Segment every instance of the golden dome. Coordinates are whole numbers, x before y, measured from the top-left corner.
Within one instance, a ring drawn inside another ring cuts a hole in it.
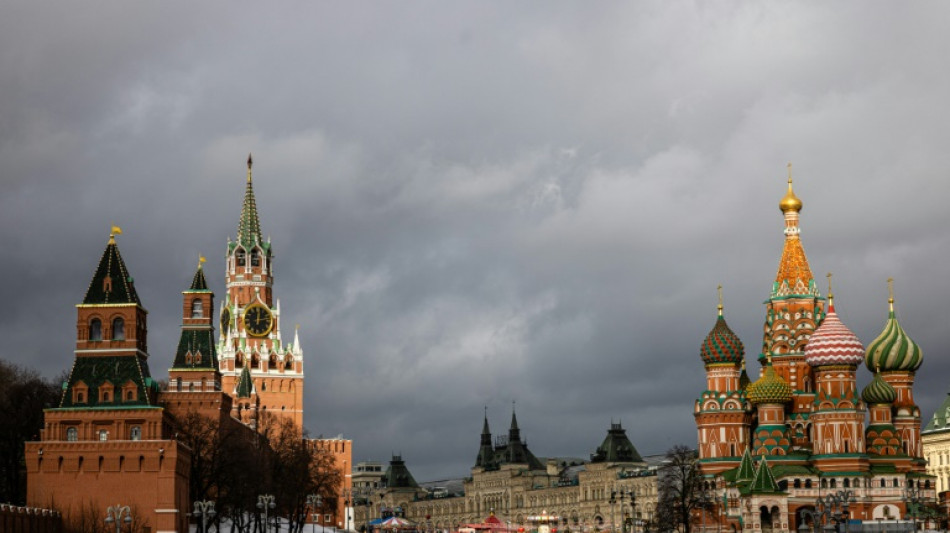
[[[794,194],[792,186],[792,180],[789,176],[788,183],[788,191],[779,203],[780,210],[783,212],[794,211],[798,212],[801,211],[803,204],[801,200]]]

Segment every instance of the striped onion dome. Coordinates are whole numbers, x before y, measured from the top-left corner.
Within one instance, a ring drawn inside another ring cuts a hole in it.
[[[714,326],[705,339],[701,347],[701,356],[705,364],[727,363],[738,364],[742,361],[744,354],[744,347],[738,336],[730,329],[722,315],[720,313]]]
[[[770,360],[762,376],[748,387],[746,391],[746,396],[753,405],[768,403],[779,404],[783,404],[792,400],[792,390],[789,384],[780,377],[775,371]]]
[[[868,404],[890,404],[897,400],[897,393],[893,387],[881,378],[880,372],[875,372],[873,379],[862,391],[862,399]]]
[[[833,301],[831,300],[829,311],[818,328],[812,334],[804,351],[806,362],[813,367],[831,365],[846,365],[857,366],[864,360],[865,352],[863,345],[855,334],[842,323],[835,311]]]
[[[889,316],[883,331],[877,338],[868,345],[865,360],[867,368],[872,371],[879,367],[881,372],[896,371],[916,371],[922,363],[922,352],[920,348],[904,331],[898,322],[892,305],[889,312]]]

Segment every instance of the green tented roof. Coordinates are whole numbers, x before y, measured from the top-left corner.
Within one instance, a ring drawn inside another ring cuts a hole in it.
[[[249,398],[254,392],[253,380],[248,367],[245,365],[240,375],[239,380],[236,386],[236,394],[238,398]]]
[[[216,355],[214,332],[210,326],[202,329],[183,329],[181,335],[173,365],[174,369],[204,369],[213,370],[218,368],[218,361]]]
[[[133,279],[129,273],[120,254],[114,239],[110,239],[94,274],[82,303],[87,304],[141,304],[133,283]]]
[[[591,456],[591,462],[597,463],[602,462],[643,462],[642,458],[632,443],[627,436],[625,431],[619,423],[612,423],[607,436],[603,442]]]
[[[147,363],[143,357],[132,355],[122,355],[124,356],[76,357],[60,402],[59,408],[113,408],[117,406],[147,406],[155,404],[157,388],[151,380]],[[112,384],[114,392],[109,402],[99,403],[99,388],[106,383]],[[122,394],[122,388],[130,381],[136,385],[136,399],[127,402]],[[74,390],[78,383],[84,384],[88,389],[84,402],[74,402]]]
[[[202,268],[200,264],[196,271],[191,284],[189,291],[201,292],[205,292],[209,291],[208,286]]]

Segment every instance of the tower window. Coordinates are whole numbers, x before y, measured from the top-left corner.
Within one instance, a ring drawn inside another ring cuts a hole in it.
[[[191,314],[192,318],[203,318],[203,303],[201,299],[193,299]]]
[[[103,429],[98,431],[98,440],[101,441],[107,441],[108,439],[108,430]]]
[[[251,262],[252,266],[256,266],[254,267],[260,266],[260,254],[259,250],[256,248],[252,250],[251,255]]]
[[[74,427],[69,427],[66,431],[66,441],[78,441],[78,428]]]
[[[130,431],[130,440],[136,441],[141,440],[141,427],[139,426],[133,426]]]
[[[89,340],[98,341],[102,340],[102,324],[100,319],[95,318],[90,321],[89,330]]]
[[[112,322],[112,340],[125,340],[124,329],[124,320],[120,317],[116,317]]]
[[[246,264],[246,255],[244,250],[242,249],[238,249],[235,255],[236,258],[237,266],[245,266]]]

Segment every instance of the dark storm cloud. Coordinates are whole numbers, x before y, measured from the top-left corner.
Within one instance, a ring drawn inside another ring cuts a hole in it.
[[[74,306],[81,299],[113,222],[125,229],[119,244],[149,313],[152,373],[164,377],[177,339],[181,298],[200,252],[220,301],[225,238],[234,236],[243,192],[245,156],[254,151],[257,198],[264,232],[272,236],[285,337],[298,322],[307,361],[306,424],[313,434],[353,438],[355,460],[403,454],[418,480],[463,475],[473,462],[484,405],[495,433],[507,431],[513,399],[530,446],[539,455],[587,456],[600,442],[611,420],[622,420],[642,453],[660,453],[673,444],[695,441],[691,404],[705,384],[697,348],[714,321],[717,283],[725,287],[726,318],[745,342],[751,370],[759,348],[763,308],[781,253],[782,223],[776,204],[784,192],[785,162],[794,160],[805,247],[816,279],[833,270],[839,313],[866,344],[878,334],[886,318],[886,277],[896,277],[899,318],[927,357],[916,395],[926,417],[942,400],[950,377],[942,300],[948,292],[946,214],[950,75],[937,51],[947,49],[944,4],[834,3],[645,3],[608,5],[475,3],[294,4],[275,11],[253,4],[97,4],[64,15],[63,5],[9,2],[0,7],[1,274],[14,304],[0,308],[3,357],[55,376],[72,362]]]

